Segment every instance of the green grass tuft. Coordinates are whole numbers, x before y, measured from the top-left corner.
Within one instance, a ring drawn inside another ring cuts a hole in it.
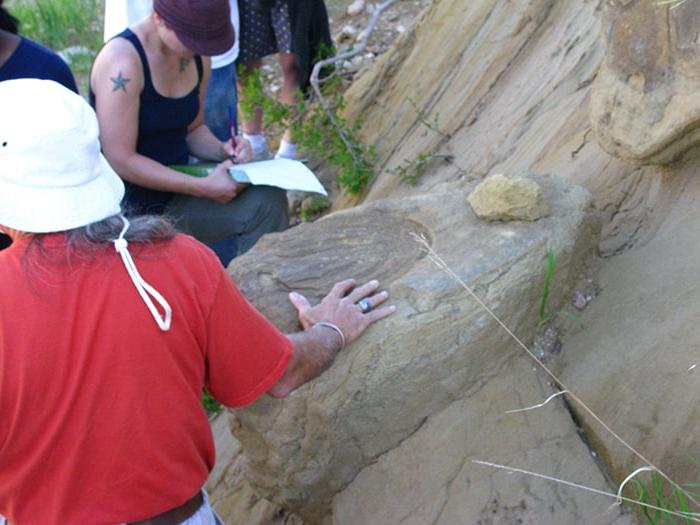
[[[538,312],[539,316],[539,322],[540,326],[546,324],[552,317],[548,310],[547,305],[550,294],[556,266],[556,257],[551,247],[547,247],[547,252],[545,276],[545,280],[542,288]]]
[[[649,482],[644,482],[638,478],[634,478],[631,483],[636,493],[634,499],[644,504],[658,507],[658,509],[653,509],[643,506],[637,507],[637,513],[645,525],[690,525],[697,522],[700,517],[700,513],[691,511],[690,504],[687,496],[678,487],[670,487],[666,480],[656,472],[652,472]],[[681,513],[684,517],[676,516],[669,513]],[[688,485],[689,488],[696,488],[698,484]],[[691,495],[697,498],[697,493]]]
[[[93,50],[99,49],[102,37],[102,3],[96,0],[26,0],[21,2],[16,1],[9,4],[9,11],[20,20],[20,32],[23,36],[39,42],[52,49],[58,51],[71,46],[81,46]]]

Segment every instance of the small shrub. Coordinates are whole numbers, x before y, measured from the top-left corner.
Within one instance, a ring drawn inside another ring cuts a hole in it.
[[[334,76],[323,85],[323,95],[329,102],[329,110],[333,117],[334,123],[318,102],[306,99],[299,93],[297,97],[298,102],[294,108],[279,102],[265,93],[263,76],[256,70],[248,70],[242,77],[242,87],[240,107],[243,119],[251,119],[257,107],[262,109],[264,126],[268,133],[281,135],[287,128],[291,129],[292,137],[300,148],[324,160],[338,170],[337,181],[348,192],[355,195],[360,194],[374,174],[374,164],[376,160],[376,152],[372,146],[366,147],[358,137],[361,120],[351,124],[342,115],[345,103],[343,96],[343,87],[339,76]]]

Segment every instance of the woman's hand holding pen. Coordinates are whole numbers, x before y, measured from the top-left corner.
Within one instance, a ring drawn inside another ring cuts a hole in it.
[[[228,113],[230,137],[226,145],[229,146],[226,150],[228,158],[233,162],[238,164],[250,162],[252,159],[252,148],[250,142],[246,139],[238,136],[238,128],[234,108],[230,105],[228,108]]]
[[[252,148],[249,141],[244,138],[236,136],[232,136],[228,142],[224,143],[224,147],[226,152],[226,156],[233,162],[238,164],[250,162],[252,159]]]

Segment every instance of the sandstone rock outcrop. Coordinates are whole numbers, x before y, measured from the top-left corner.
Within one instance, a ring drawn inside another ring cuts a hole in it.
[[[228,270],[254,304],[284,330],[297,329],[296,314],[286,298],[289,290],[297,290],[318,301],[336,280],[352,275],[360,281],[374,277],[390,290],[397,313],[370,329],[360,342],[339,356],[331,370],[282,401],[262,399],[249,408],[235,412],[232,428],[245,453],[245,479],[259,494],[299,513],[314,523],[329,511],[332,499],[365,468],[416,433],[436,414],[456,401],[474,396],[515,360],[519,352],[508,336],[459,284],[432,264],[411,234],[422,235],[435,250],[520,337],[529,341],[536,331],[538,298],[544,274],[547,245],[559,255],[552,301],[559,302],[570,293],[573,275],[595,244],[596,223],[587,191],[551,177],[538,177],[552,214],[534,223],[486,223],[475,217],[465,199],[471,188],[451,185],[424,196],[382,201],[327,216],[317,222],[264,238],[253,250],[233,262]],[[522,382],[528,398],[541,398],[541,390],[535,383]],[[555,468],[561,459],[552,450],[549,467]]]
[[[494,0],[434,0],[416,21],[346,94],[348,118],[364,117],[363,139],[378,148],[378,174],[360,201],[368,202],[387,197],[398,197],[427,192],[447,181],[480,179],[492,173],[554,173],[590,190],[596,206],[604,215],[601,250],[606,256],[645,242],[652,234],[675,191],[663,182],[664,171],[610,156],[601,148],[590,129],[589,104],[592,83],[597,74],[607,48],[599,36],[608,29],[600,20],[608,1],[519,0],[513,3]],[[406,184],[390,169],[427,152],[432,159],[415,187]],[[346,196],[335,204],[336,209],[354,205],[357,201]],[[426,124],[437,120],[437,127],[430,129]]]
[[[453,525],[457,524],[616,525],[629,525],[635,522],[603,498],[581,491],[559,486],[552,482],[475,463],[484,460],[576,482],[603,491],[611,490],[571,422],[570,415],[561,402],[550,403],[544,409],[516,414],[505,414],[510,410],[542,401],[551,394],[551,386],[534,372],[530,361],[519,355],[508,361],[488,380],[481,383],[464,399],[455,402],[433,416],[413,435],[361,472],[345,490],[336,496],[333,503],[333,524],[338,525]]]
[[[700,66],[700,45],[697,38],[697,28],[700,23],[700,6],[695,2],[686,2],[673,10],[661,3],[644,0],[618,1],[610,8],[610,21],[606,22],[608,46],[605,58],[592,87],[591,106],[591,124],[598,140],[605,150],[614,155],[644,163],[662,164],[671,162],[700,142],[700,101],[697,96],[700,85],[700,78],[697,73]]]
[[[601,271],[600,284],[603,291],[581,316],[580,323],[585,328],[574,331],[565,338],[561,357],[556,364],[561,378],[597,414],[631,445],[678,483],[696,483],[698,478],[697,459],[700,455],[700,390],[697,386],[700,363],[698,354],[700,303],[698,299],[700,272],[697,262],[700,257],[700,233],[696,226],[700,220],[700,181],[697,176],[700,160],[696,157],[683,162],[674,174],[675,180],[684,190],[656,236],[647,245],[612,258]],[[607,465],[616,480],[620,481],[645,462],[624,448],[578,407],[574,405],[597,452]]]
[[[542,199],[541,190],[538,184],[532,180],[521,176],[506,176],[502,174],[496,174],[488,177],[477,186],[467,199],[477,216],[485,220],[496,221],[524,220],[533,221],[545,216],[549,213],[549,208]]]
[[[556,525],[563,523],[621,523],[626,519],[604,513],[607,504],[549,486],[471,466],[470,459],[484,459],[554,475],[605,489],[605,483],[568,427],[559,402],[517,420],[500,416],[515,395],[523,406],[537,403],[551,390],[539,378],[522,376],[528,368],[495,328],[409,243],[394,241],[411,231],[424,231],[436,250],[448,253],[451,267],[473,269],[460,273],[503,312],[516,291],[523,292],[518,315],[507,321],[531,335],[537,284],[526,290],[517,279],[501,286],[499,278],[511,279],[514,269],[534,266],[535,258],[517,250],[504,232],[514,224],[483,225],[482,236],[499,239],[515,258],[493,261],[495,249],[437,217],[444,212],[457,221],[454,182],[470,182],[494,173],[550,173],[588,188],[604,221],[600,251],[607,256],[629,251],[605,264],[601,295],[578,320],[586,328],[566,337],[558,367],[565,382],[626,439],[680,482],[697,482],[698,431],[695,344],[697,340],[697,266],[698,154],[691,151],[670,167],[638,164],[669,161],[695,142],[696,101],[689,99],[695,80],[697,2],[690,1],[663,20],[654,2],[591,0],[564,2],[556,0],[434,0],[417,22],[348,94],[348,114],[365,116],[364,139],[377,146],[382,171],[359,201],[366,206],[332,215],[317,224],[267,239],[232,268],[251,298],[285,330],[297,323],[285,293],[294,288],[318,299],[336,279],[353,273],[358,278],[380,277],[400,306],[395,318],[372,328],[360,345],[340,357],[328,375],[309,385],[281,405],[265,401],[238,415],[234,427],[243,444],[231,443],[236,458],[219,478],[253,523],[275,516],[278,508],[264,496],[302,512],[312,524],[330,509],[338,525],[391,522],[452,524],[449,519],[464,515],[477,524],[484,510],[501,519]],[[579,410],[588,437],[618,482],[639,465]],[[432,160],[416,187],[408,186],[388,170],[427,151]],[[465,343],[472,335],[458,326],[460,321],[481,331],[473,337],[500,350],[475,354]],[[517,225],[517,235],[563,219],[555,205],[552,216],[531,225]],[[448,351],[421,353],[434,339],[452,341]],[[426,327],[425,336],[400,332],[409,319]],[[297,271],[290,262],[302,239],[306,241]],[[612,47],[600,72],[607,46],[598,36],[607,33]],[[430,401],[421,406],[406,405],[419,395]],[[358,202],[346,198],[335,205],[338,210]],[[564,294],[569,276],[553,288]],[[554,501],[556,513],[548,515],[544,505]],[[601,15],[610,4],[610,17],[601,24]],[[544,242],[538,264],[544,270]],[[570,266],[565,257],[556,271]],[[612,107],[610,120],[599,119]]]

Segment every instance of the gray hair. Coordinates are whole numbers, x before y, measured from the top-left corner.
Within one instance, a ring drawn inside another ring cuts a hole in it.
[[[22,262],[25,276],[32,279],[46,279],[47,275],[45,271],[48,266],[54,264],[66,265],[65,278],[69,276],[71,268],[74,262],[87,263],[96,263],[105,249],[113,249],[112,242],[118,238],[124,225],[120,215],[115,215],[97,222],[65,232],[66,238],[66,243],[62,245],[60,250],[54,250],[46,246],[44,239],[48,234],[34,234],[26,247],[25,253],[36,252],[38,257],[25,257]],[[168,218],[156,215],[145,215],[129,218],[131,224],[124,237],[128,242],[145,243],[151,243],[170,240],[177,232]]]
[[[99,221],[67,232],[67,243],[69,247],[83,248],[98,247],[103,244],[112,242],[118,237],[125,224],[118,214]],[[170,221],[162,216],[152,215],[130,218],[130,225],[124,237],[127,241],[147,243],[168,240],[176,234],[174,227]]]

